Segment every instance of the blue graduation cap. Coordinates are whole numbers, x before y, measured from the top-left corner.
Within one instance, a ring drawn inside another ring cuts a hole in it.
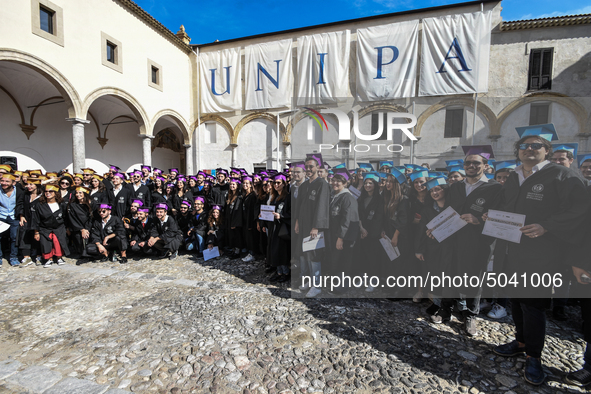
[[[405,183],[407,179],[405,173],[395,168],[392,168],[391,171],[391,175],[395,177],[397,181],[401,184],[403,184]]]
[[[427,190],[430,190],[435,187],[447,184],[446,179],[443,177],[435,177],[427,182],[426,184]]]
[[[492,167],[495,167],[496,166],[495,162],[496,164],[496,160],[490,159],[488,159],[488,165]]]
[[[465,176],[465,171],[463,167],[464,166],[452,166],[447,168],[449,173],[455,172],[459,172],[461,174]]]
[[[405,172],[406,168],[405,166],[396,166],[392,167],[402,172]]]
[[[371,179],[378,183],[380,182],[380,178],[378,174],[374,172],[368,172],[364,174],[364,181],[367,179]]]
[[[463,166],[464,160],[460,159],[458,160],[450,160],[446,161],[446,167],[455,166]]]
[[[579,167],[586,161],[591,160],[591,154],[586,154],[578,158],[579,166]]]
[[[495,175],[494,174],[486,173],[485,172],[485,176],[489,179],[494,179]]]
[[[394,166],[393,161],[380,161],[379,164],[379,168],[381,168],[385,166],[388,167],[392,167]]]
[[[409,168],[413,170],[414,171],[428,171],[428,169],[418,165],[414,164],[404,164],[405,168]]]
[[[578,147],[578,143],[564,143],[562,144],[552,144],[553,150],[554,152],[559,151],[567,151],[572,153],[575,159],[577,157]]]
[[[368,171],[374,171],[373,165],[370,163],[358,163],[358,168],[365,169]]]
[[[554,125],[550,123],[551,124],[535,125],[533,126],[515,127],[520,139],[527,136],[538,136],[550,141],[558,140],[558,137]]]
[[[421,170],[417,171],[414,171],[414,172],[410,174],[410,178],[411,182],[413,182],[417,179],[422,177],[427,178],[428,176],[428,170]]]
[[[342,163],[332,167],[334,169],[345,168],[346,170],[346,165],[344,162]]]
[[[497,162],[495,166],[495,170],[498,171],[505,168],[515,169],[517,165],[516,160],[511,160],[507,161],[501,161]]]
[[[444,177],[445,175],[444,173],[437,171],[430,171],[429,170],[428,175],[429,178]]]

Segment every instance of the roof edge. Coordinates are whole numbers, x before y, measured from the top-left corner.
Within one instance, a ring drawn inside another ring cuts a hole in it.
[[[571,15],[552,17],[532,19],[528,20],[504,21],[502,22],[500,27],[501,31],[525,30],[528,29],[554,27],[578,25],[591,24],[591,14],[580,14],[578,15]]]

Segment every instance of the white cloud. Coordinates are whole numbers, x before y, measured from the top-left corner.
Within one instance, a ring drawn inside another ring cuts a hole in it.
[[[528,14],[522,16],[519,20],[536,19],[547,18],[560,16],[573,15],[587,14],[591,14],[591,5],[585,7],[574,10],[564,12],[556,11],[549,13],[542,14],[538,15]]]

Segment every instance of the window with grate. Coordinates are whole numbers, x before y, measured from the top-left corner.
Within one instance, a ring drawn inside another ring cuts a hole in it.
[[[550,90],[552,82],[553,48],[543,48],[541,49],[532,49],[530,52],[530,56],[528,78],[528,90]]]
[[[444,138],[461,138],[463,135],[464,111],[463,107],[458,109],[446,109],[445,123]]]

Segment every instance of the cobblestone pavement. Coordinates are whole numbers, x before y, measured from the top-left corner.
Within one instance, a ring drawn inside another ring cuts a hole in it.
[[[182,255],[174,261],[130,260],[130,264],[101,263],[76,266],[71,259],[65,266],[15,268],[4,265],[0,272],[0,393],[92,394],[149,393],[397,393],[533,393],[582,392],[578,388],[562,384],[565,371],[581,368],[584,341],[580,338],[579,308],[568,308],[569,322],[550,322],[543,360],[548,379],[542,387],[529,386],[521,377],[524,358],[506,359],[492,355],[492,346],[512,339],[511,317],[498,320],[478,319],[480,336],[467,339],[459,322],[442,325],[431,325],[424,311],[426,304],[418,305],[408,300],[394,302],[382,299],[324,299],[312,300],[292,298],[287,284],[280,288],[268,283],[261,262],[248,263],[222,258],[207,263]]]

